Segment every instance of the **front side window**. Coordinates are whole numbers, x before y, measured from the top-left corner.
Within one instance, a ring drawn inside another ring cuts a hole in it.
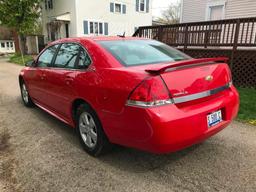
[[[37,66],[40,67],[47,67],[51,66],[52,61],[55,54],[57,50],[58,46],[59,45],[56,45],[52,46],[46,49],[39,57],[37,62]]]
[[[76,44],[68,43],[64,43],[66,44],[62,44],[57,54],[56,61],[55,59],[54,67],[61,68],[68,68],[70,69],[75,68],[75,65],[78,54],[79,54],[80,46]]]
[[[115,41],[99,41],[99,44],[105,48],[108,51],[122,64],[126,66],[142,65],[151,64],[171,62],[189,59],[190,57],[179,51],[175,49],[170,47],[167,45],[157,41],[151,40],[119,40]]]

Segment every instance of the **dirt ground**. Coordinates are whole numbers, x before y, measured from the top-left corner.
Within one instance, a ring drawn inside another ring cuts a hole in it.
[[[0,192],[30,192],[34,191],[45,192],[101,191],[130,191],[155,191],[159,192],[170,191],[246,191],[256,192],[256,127],[236,122],[231,125],[220,133],[201,144],[182,151],[166,155],[154,155],[132,149],[117,147],[109,154],[97,159],[89,156],[83,151],[73,130],[63,123],[57,120],[38,108],[28,109],[22,105],[19,93],[17,77],[21,67],[6,62],[2,59],[0,63]]]

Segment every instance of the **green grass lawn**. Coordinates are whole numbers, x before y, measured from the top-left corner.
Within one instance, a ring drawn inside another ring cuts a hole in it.
[[[13,54],[15,55],[11,55],[9,58],[9,62],[21,65],[24,65],[22,58],[20,54]],[[29,55],[24,55],[24,62],[27,63],[29,61],[33,60],[33,57]]]
[[[238,88],[238,89],[240,96],[240,108],[239,113],[237,119],[241,121],[246,122],[251,124],[256,125],[256,89],[250,88]]]

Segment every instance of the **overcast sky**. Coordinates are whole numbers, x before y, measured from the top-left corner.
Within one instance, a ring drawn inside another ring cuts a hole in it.
[[[159,17],[161,16],[161,12],[167,9],[169,5],[174,4],[180,1],[178,0],[153,0],[152,5],[153,18],[154,17]]]

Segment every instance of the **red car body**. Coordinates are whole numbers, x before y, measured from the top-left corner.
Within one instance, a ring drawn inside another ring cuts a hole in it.
[[[143,65],[128,67],[123,65],[109,52],[100,45],[97,41],[127,41],[139,38],[105,37],[93,38],[72,38],[56,41],[49,45],[59,44],[67,42],[78,43],[86,49],[91,57],[92,63],[86,70],[75,70],[46,67],[45,68],[33,67],[26,67],[21,71],[20,76],[25,82],[28,88],[31,98],[36,105],[75,128],[75,123],[73,115],[75,104],[83,101],[87,102],[96,112],[100,120],[106,135],[110,142],[155,153],[166,153],[176,151],[187,147],[202,141],[218,132],[229,125],[232,120],[236,117],[239,106],[239,97],[235,88],[232,84],[231,75],[224,58],[206,59],[191,59],[187,61],[181,61],[170,63],[164,63]],[[129,100],[139,98],[139,94],[150,85],[150,91],[163,96],[167,90],[170,102],[157,106],[138,106],[133,101],[129,103]],[[219,110],[221,110],[222,120],[216,125],[209,127],[207,123],[207,115]]]

